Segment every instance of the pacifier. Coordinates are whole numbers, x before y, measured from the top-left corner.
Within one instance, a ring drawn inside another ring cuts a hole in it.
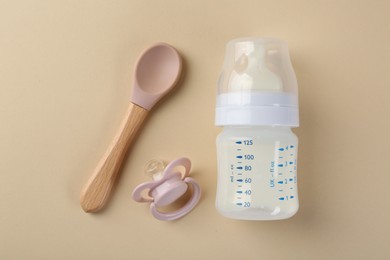
[[[143,183],[137,186],[132,193],[132,197],[135,201],[140,202],[150,203],[150,209],[153,216],[160,220],[174,220],[182,217],[189,213],[196,205],[199,201],[201,193],[198,183],[192,178],[188,177],[190,173],[191,163],[189,159],[182,157],[171,162],[165,167],[164,161],[156,160],[152,160],[145,166],[145,174],[152,175],[153,181]],[[184,195],[188,189],[190,184],[192,187],[192,192],[191,197],[185,205],[179,209],[172,212],[162,212],[160,209],[165,206],[169,205],[176,201]],[[140,194],[147,189],[147,197]]]

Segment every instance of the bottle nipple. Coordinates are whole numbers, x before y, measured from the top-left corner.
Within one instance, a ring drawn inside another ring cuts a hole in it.
[[[239,58],[235,61],[234,66],[234,72],[231,85],[234,90],[251,90],[274,91],[282,91],[283,87],[283,84],[281,79],[267,67],[266,58],[266,50],[262,46],[247,43],[251,47],[241,54]]]

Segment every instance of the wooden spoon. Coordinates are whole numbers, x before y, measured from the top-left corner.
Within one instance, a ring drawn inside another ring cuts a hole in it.
[[[137,133],[140,129],[144,120],[154,105],[174,87],[178,80],[182,69],[182,61],[180,56],[176,50],[170,45],[163,43],[159,43],[144,51],[138,60],[134,75],[134,81],[132,95],[130,104],[124,119],[117,134],[81,193],[80,203],[85,212],[96,212],[103,208],[108,199],[121,166],[121,164],[128,149],[134,140]]]

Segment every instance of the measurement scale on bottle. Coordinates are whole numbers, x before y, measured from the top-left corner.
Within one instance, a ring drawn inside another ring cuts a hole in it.
[[[256,196],[257,190],[266,188],[271,192],[273,199],[281,202],[285,202],[296,199],[296,192],[295,188],[297,181],[296,172],[297,168],[296,149],[294,145],[287,145],[281,146],[279,145],[274,148],[274,153],[262,158],[254,149],[255,140],[251,139],[233,140],[235,151],[231,159],[230,170],[231,173],[229,177],[234,189],[234,204],[239,207],[249,208],[258,206],[262,207],[260,201],[265,200]],[[256,201],[258,205],[252,203]],[[257,183],[259,180],[262,184]]]

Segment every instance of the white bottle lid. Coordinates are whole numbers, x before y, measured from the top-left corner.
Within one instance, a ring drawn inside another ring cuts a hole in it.
[[[231,41],[227,44],[225,59],[219,83],[216,107],[216,125],[219,126],[239,125],[243,126],[254,125],[262,125],[298,127],[299,123],[298,98],[297,81],[290,61],[287,43],[276,39],[262,38],[245,38]]]

